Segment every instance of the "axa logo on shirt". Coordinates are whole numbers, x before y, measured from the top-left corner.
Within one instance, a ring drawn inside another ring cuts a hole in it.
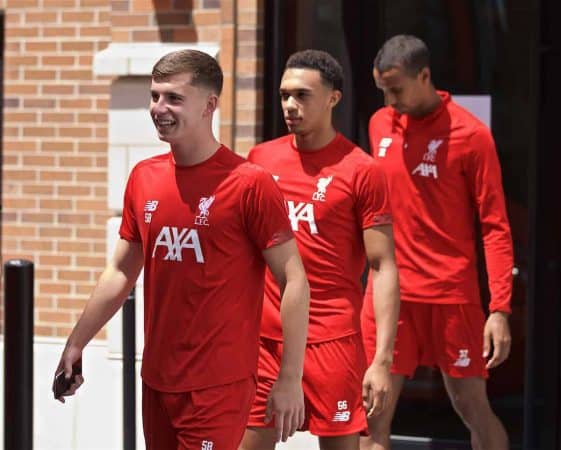
[[[167,251],[163,259],[165,260],[183,262],[183,249],[191,250],[194,254],[197,263],[205,263],[198,233],[196,229],[183,228],[163,226],[155,241],[151,258],[155,258],[158,247],[164,247]]]
[[[392,138],[384,137],[380,140],[378,152],[378,157],[385,157],[387,151],[392,142]]]
[[[151,223],[152,215],[152,213],[156,211],[159,201],[157,200],[147,200],[144,207],[144,219],[145,223]]]
[[[438,178],[438,174],[437,165],[435,164],[437,152],[444,140],[431,140],[428,145],[426,153],[423,156],[423,160],[412,172],[413,175],[418,174],[424,177],[429,177],[431,176],[436,179]]]
[[[299,231],[299,221],[303,221],[307,222],[310,228],[311,234],[318,234],[318,230],[317,226],[315,222],[314,213],[314,205],[310,203],[300,202],[296,202],[291,200],[287,200],[288,212],[292,230],[296,232]]]
[[[198,207],[200,211],[199,214],[195,218],[195,225],[209,226],[209,222],[208,220],[209,214],[209,210],[211,206],[215,199],[215,195],[208,197],[202,197],[200,198]]]
[[[317,191],[313,193],[312,198],[313,200],[318,201],[325,201],[326,193],[327,188],[333,179],[333,175],[328,177],[319,178],[319,179],[317,183]]]

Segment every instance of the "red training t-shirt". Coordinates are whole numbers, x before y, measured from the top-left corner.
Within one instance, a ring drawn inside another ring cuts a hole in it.
[[[489,129],[473,115],[452,101],[448,92],[438,92],[442,99],[438,109],[420,120],[400,113],[390,107],[382,108],[372,116],[369,126],[370,142],[373,156],[383,167],[388,181],[393,209],[396,257],[399,270],[402,301],[444,304],[480,304],[476,259],[476,218],[480,220],[491,296],[490,310],[510,312],[513,259],[512,241],[506,210],[499,163],[493,139]],[[372,284],[370,279],[367,294],[371,295]]]
[[[265,265],[262,250],[289,240],[292,236],[282,196],[269,174],[222,146],[207,160],[195,166],[175,166],[171,152],[142,161],[133,169],[127,184],[120,235],[123,239],[142,243],[144,254],[144,321],[145,343],[142,371],[143,379],[151,388],[166,392],[182,392],[230,383],[256,374]]]
[[[382,171],[369,155],[339,133],[333,141],[323,148],[313,151],[299,151],[293,144],[294,137],[290,135],[258,145],[250,151],[248,159],[271,172],[284,196],[287,206],[291,224],[309,281],[311,294],[308,339],[309,343],[326,341],[360,332],[360,312],[362,305],[362,288],[360,278],[365,266],[365,253],[363,241],[363,229],[391,223],[391,213],[386,181]],[[271,273],[267,269],[261,335],[274,340],[282,340],[279,288]]]

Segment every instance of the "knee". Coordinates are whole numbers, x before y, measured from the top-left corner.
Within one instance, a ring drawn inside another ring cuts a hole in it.
[[[476,426],[478,420],[483,418],[489,408],[488,403],[464,393],[455,393],[450,396],[452,404],[455,410],[464,422],[469,428]]]
[[[385,439],[389,438],[391,432],[392,416],[389,414],[382,414],[376,417],[371,417],[368,421],[368,427],[371,437],[376,438],[380,438]]]

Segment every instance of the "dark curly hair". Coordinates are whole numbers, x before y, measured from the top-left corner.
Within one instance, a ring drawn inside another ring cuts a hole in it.
[[[309,49],[294,53],[289,58],[286,63],[285,69],[297,68],[310,69],[319,71],[323,83],[336,90],[342,91],[343,83],[343,69],[337,60],[327,52],[313,49]]]

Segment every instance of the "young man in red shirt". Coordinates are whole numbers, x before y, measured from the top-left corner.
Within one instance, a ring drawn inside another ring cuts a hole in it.
[[[280,284],[283,332],[286,350],[270,399],[278,433],[285,441],[301,424],[305,415],[301,382],[308,319],[309,287],[286,214],[282,196],[270,174],[235,154],[215,140],[211,130],[211,122],[222,86],[222,72],[215,59],[202,52],[186,50],[167,54],[155,64],[152,75],[150,112],[160,139],[170,144],[171,152],[139,162],[130,175],[126,189],[120,237],[114,256],[102,275],[81,317],[70,336],[58,367],[70,377],[73,363],[80,359],[84,347],[121,305],[143,267],[145,283],[145,344],[142,367],[143,389],[143,422],[147,448],[155,450],[197,449],[236,450],[241,439],[254,396],[265,267],[269,268]],[[84,380],[80,377],[64,395],[72,395]]]
[[[342,68],[330,54],[316,50],[309,50],[293,54],[287,62],[280,86],[281,104],[289,134],[251,149],[248,159],[270,171],[284,195],[292,227],[310,284],[311,297],[309,330],[303,381],[306,406],[306,422],[303,428],[318,436],[321,450],[359,450],[359,432],[367,430],[365,407],[373,415],[383,410],[391,395],[389,370],[399,307],[398,279],[394,256],[390,206],[385,178],[379,167],[366,153],[335,130],[332,123],[332,111],[340,100],[343,78]],[[276,377],[286,343],[282,337],[279,287],[269,271],[266,277],[257,395],[240,450],[272,450],[275,446],[276,436],[269,420],[267,396]],[[367,368],[360,332],[360,313],[362,305],[362,288],[360,279],[367,259],[373,269],[377,295],[375,307],[379,325],[378,336],[380,344],[373,363]]]
[[[422,41],[413,36],[399,35],[387,41],[376,56],[373,73],[376,86],[383,91],[386,105],[372,116],[369,127],[372,154],[384,169],[388,180],[394,214],[396,257],[400,275],[401,307],[392,371],[392,381],[395,394],[389,407],[380,415],[369,420],[371,437],[363,441],[363,450],[388,449],[391,421],[405,376],[411,377],[418,365],[438,366],[454,408],[470,431],[473,448],[477,450],[507,450],[508,444],[506,432],[490,407],[486,391],[487,370],[497,366],[507,358],[510,350],[510,334],[508,322],[512,284],[513,251],[502,186],[500,167],[490,130],[474,116],[454,102],[448,93],[436,90],[431,82],[428,49]],[[490,314],[486,321],[480,303],[476,259],[476,216],[480,221],[491,295]],[[376,323],[367,303],[363,313],[363,331],[367,353],[371,358],[376,346]]]

